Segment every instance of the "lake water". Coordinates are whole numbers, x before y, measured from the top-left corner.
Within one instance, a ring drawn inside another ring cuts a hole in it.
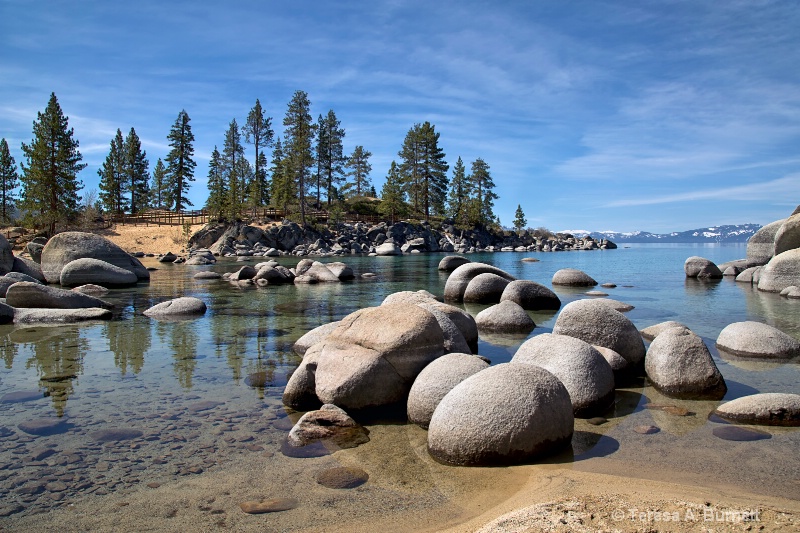
[[[191,276],[202,268],[231,273],[243,265],[227,258],[210,267],[161,264],[148,258],[144,265],[156,267],[149,284],[113,291],[106,299],[116,304],[115,319],[107,323],[54,327],[0,326],[0,346],[3,361],[0,377],[0,514],[11,528],[16,519],[68,505],[76,501],[144,490],[190,478],[214,475],[233,463],[271,464],[274,469],[320,460],[286,457],[279,450],[296,414],[289,418],[280,403],[283,386],[300,359],[290,350],[295,340],[314,327],[337,320],[359,308],[378,305],[393,291],[424,289],[442,295],[447,275],[436,270],[443,253],[394,257],[345,257],[356,273],[373,272],[376,277],[338,284],[241,288],[224,281],[197,281]],[[469,259],[492,264],[521,279],[530,279],[551,286],[552,275],[561,268],[578,268],[602,283],[616,283],[615,289],[603,289],[610,297],[636,306],[627,315],[639,329],[667,320],[681,321],[706,340],[728,385],[726,400],[757,392],[800,392],[800,365],[722,360],[712,346],[718,334],[729,323],[747,320],[766,322],[800,339],[800,301],[763,293],[729,279],[708,283],[684,279],[683,261],[696,254],[720,263],[745,256],[745,245],[655,245],[586,252],[470,254]],[[690,402],[664,398],[643,381],[619,390],[607,424],[593,427],[578,419],[572,450],[556,459],[578,469],[636,477],[697,482],[705,486],[733,486],[757,493],[800,499],[800,430],[787,428],[763,428],[770,438],[751,443],[718,439],[712,431],[723,424],[707,419],[719,402]],[[364,464],[371,481],[359,489],[368,501],[398,502],[394,512],[447,509],[470,482],[468,469],[432,465],[418,451],[424,448],[424,431],[409,425],[370,425],[374,443],[347,451],[349,461]],[[140,313],[155,303],[187,294],[204,299],[210,310],[201,318],[179,322],[153,321]],[[508,361],[526,337],[482,335],[478,350],[495,364]],[[305,520],[331,520],[323,497],[307,497],[302,503],[311,512]],[[537,325],[531,336],[551,331],[557,313],[531,313]],[[644,407],[648,402],[688,408],[690,415],[682,417]],[[592,289],[553,288],[565,305]],[[298,498],[302,480],[281,480],[280,492]],[[651,423],[662,429],[657,435],[639,435],[632,428]],[[397,434],[410,451],[399,464]],[[278,258],[281,265],[295,266],[297,258]],[[361,506],[359,513],[378,513],[377,507]],[[486,306],[466,306],[473,315]],[[521,262],[522,257],[537,257],[539,262]]]

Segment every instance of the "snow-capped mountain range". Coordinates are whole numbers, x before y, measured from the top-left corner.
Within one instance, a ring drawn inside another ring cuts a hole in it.
[[[656,242],[669,243],[704,243],[721,242],[730,243],[745,242],[763,226],[759,224],[740,224],[738,225],[724,225],[664,234],[656,234],[644,231],[626,232],[604,231],[570,230],[565,230],[558,233],[569,233],[575,236],[591,235],[594,239],[608,239],[615,243],[652,243]]]

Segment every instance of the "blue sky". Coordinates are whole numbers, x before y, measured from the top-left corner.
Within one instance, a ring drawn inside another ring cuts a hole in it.
[[[198,164],[190,198],[198,208],[205,202],[208,157],[234,117],[241,124],[258,97],[280,133],[288,101],[297,89],[308,92],[314,117],[333,108],[346,131],[345,152],[360,144],[373,153],[371,177],[378,191],[409,127],[427,120],[435,125],[451,168],[460,155],[467,166],[479,156],[489,164],[500,197],[495,208],[503,224],[511,225],[517,204],[521,204],[532,228],[665,232],[719,224],[766,223],[789,215],[800,199],[800,7],[794,1],[547,1],[483,2],[463,1],[232,1],[42,2],[0,0],[0,137],[6,138],[18,163],[22,158],[20,143],[31,141],[33,120],[54,91],[76,134],[87,168],[80,174],[86,189],[97,188],[97,173],[117,129],[137,129],[152,165],[168,151],[166,135],[181,108],[191,116]]]

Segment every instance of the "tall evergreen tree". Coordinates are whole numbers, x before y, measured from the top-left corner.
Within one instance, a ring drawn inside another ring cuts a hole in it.
[[[100,200],[106,211],[113,214],[123,214],[128,208],[128,203],[124,193],[126,189],[125,185],[126,175],[125,166],[126,162],[124,141],[120,128],[110,143],[110,150],[102,166],[98,169],[100,196]]]
[[[146,157],[146,152],[142,151],[141,142],[133,127],[131,129],[124,142],[124,169],[126,185],[130,193],[130,213],[136,213],[149,207],[149,162]]]
[[[205,206],[211,216],[218,219],[222,217],[227,203],[228,192],[226,183],[223,177],[221,155],[215,145],[209,164],[207,187],[209,194]]]
[[[180,213],[185,207],[193,205],[186,196],[190,187],[190,182],[194,182],[194,171],[196,164],[193,158],[194,152],[193,143],[195,139],[191,129],[190,118],[185,110],[181,110],[167,137],[171,148],[166,157],[167,175],[169,186],[169,192],[167,206]]]
[[[254,177],[251,184],[249,194],[250,203],[254,206],[260,206],[267,205],[269,186],[267,179],[267,159],[263,151],[273,143],[274,132],[271,126],[272,117],[265,117],[260,101],[258,99],[248,115],[246,122],[242,127],[242,131],[245,137],[245,142],[253,144],[255,149],[254,162]]]
[[[233,118],[225,135],[221,163],[222,178],[226,182],[228,195],[224,214],[228,220],[233,221],[240,215],[244,202],[246,187],[246,176],[243,172],[244,148],[241,142],[241,138],[237,122]]]
[[[392,161],[391,165],[381,192],[381,203],[378,208],[381,213],[390,217],[390,222],[394,224],[395,218],[403,215],[407,213],[407,207],[404,199],[403,184],[399,168],[395,161]]]
[[[15,161],[10,152],[6,139],[2,138],[0,141],[0,222],[5,223],[9,223],[15,210],[15,199],[14,190],[18,185],[19,177]]]
[[[336,197],[336,187],[344,181],[344,166],[347,160],[343,152],[343,139],[346,134],[333,110],[329,110],[326,117],[319,115],[317,126],[318,134],[317,151],[317,204],[321,201],[320,192],[323,187],[326,191],[327,204],[330,208],[332,199]]]
[[[314,160],[312,146],[316,131],[316,127],[312,122],[310,111],[310,102],[306,93],[298,89],[288,105],[287,113],[283,121],[285,128],[285,140],[283,148],[285,152],[285,163],[284,168],[287,177],[294,182],[298,197],[302,224],[306,225],[305,211],[306,201],[305,197],[307,185],[309,181]]]
[[[518,233],[522,231],[527,225],[527,221],[524,214],[524,213],[519,203],[515,213],[514,223],[513,224],[515,229]]]
[[[372,154],[362,146],[358,144],[347,161],[347,166],[350,169],[346,176],[352,177],[352,181],[348,182],[343,189],[348,196],[361,196],[367,192],[371,184],[369,178],[369,174],[372,169],[372,165],[368,162]]]
[[[421,124],[415,124],[407,133],[400,151],[398,152],[401,162],[398,168],[399,175],[402,183],[404,192],[408,197],[413,208],[414,212],[419,212],[421,203],[421,177],[422,173],[421,164],[421,155],[422,149],[420,132],[421,128]]]
[[[450,184],[450,190],[448,200],[448,215],[454,220],[456,224],[464,225],[468,225],[467,214],[467,209],[470,192],[465,167],[460,156],[453,168],[453,175]]]
[[[54,234],[57,221],[73,218],[78,212],[80,199],[77,192],[83,187],[76,175],[87,166],[82,163],[82,156],[78,150],[79,141],[73,138],[74,130],[68,127],[68,117],[64,116],[55,94],[51,93],[49,101],[44,113],[38,113],[33,125],[33,138],[29,146],[23,143],[21,148],[27,160],[27,166],[22,164],[22,196],[21,207],[35,223],[47,225],[50,235]]]
[[[471,164],[471,172],[468,178],[473,194],[471,201],[470,218],[471,223],[487,226],[495,222],[496,218],[493,211],[494,201],[498,197],[493,191],[495,186],[489,170],[489,165],[484,162],[480,157]]]
[[[157,161],[152,173],[150,189],[150,205],[157,209],[165,209],[168,195],[168,182],[166,174],[166,168],[160,157]]]
[[[280,139],[276,139],[273,150],[271,172],[272,177],[271,182],[271,192],[272,200],[275,206],[281,209],[287,214],[289,206],[295,196],[294,185],[286,171],[286,163],[281,141]]]
[[[447,173],[449,166],[445,160],[445,154],[438,144],[440,134],[435,131],[435,127],[427,121],[421,125],[417,124],[409,130],[399,155],[404,161],[400,166],[400,171],[406,186],[406,190],[413,202],[415,211],[424,213],[426,220],[433,214],[443,214],[448,184]]]

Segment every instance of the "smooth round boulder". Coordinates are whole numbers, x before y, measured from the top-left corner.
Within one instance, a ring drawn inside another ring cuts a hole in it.
[[[478,330],[496,333],[528,333],[536,327],[535,323],[524,309],[514,302],[507,300],[483,310],[476,315],[475,320]]]
[[[613,350],[601,346],[593,345],[591,346],[596,349],[610,366],[614,374],[615,380],[615,384],[627,377],[627,370],[631,364],[619,354]]]
[[[420,290],[418,291],[400,291],[387,295],[382,302],[381,305],[386,305],[398,303],[404,303],[415,304],[433,301],[437,301],[435,295],[425,290]]]
[[[68,324],[99,320],[109,320],[113,318],[113,314],[110,310],[96,307],[86,307],[88,308],[65,309],[35,308],[18,308],[14,310],[14,323],[19,324]]]
[[[761,228],[747,241],[746,256],[748,266],[757,266],[766,264],[771,259],[774,254],[775,246],[775,237],[786,219],[782,219],[766,225]]]
[[[500,302],[508,300],[513,301],[526,310],[558,310],[561,306],[561,301],[555,293],[545,286],[530,280],[515,280],[507,284],[500,298]]]
[[[435,310],[445,314],[457,327],[470,347],[472,352],[476,352],[479,335],[475,320],[469,313],[462,309],[445,303],[440,302],[437,300],[430,299],[415,303],[419,306],[429,311]]]
[[[798,248],[800,247],[800,214],[788,217],[775,234],[774,243],[774,250],[773,255],[778,255],[786,251]]]
[[[418,305],[432,314],[436,319],[442,331],[444,339],[443,344],[445,353],[455,352],[466,353],[471,353],[472,349],[456,324],[450,318],[448,314],[433,306],[427,306],[423,303]]]
[[[91,283],[106,287],[114,287],[135,285],[138,281],[138,277],[131,271],[114,265],[102,260],[91,258],[80,258],[66,264],[61,271],[60,284],[66,287],[73,287]]]
[[[796,299],[800,298],[800,287],[792,285],[782,290],[780,294],[781,296],[792,299]]]
[[[72,288],[72,291],[97,297],[101,297],[107,295],[110,291],[105,287],[99,285],[89,284],[78,286]]]
[[[609,306],[597,300],[579,300],[567,304],[562,310],[557,319],[553,329],[554,334],[566,335],[578,338],[590,344],[602,346],[615,351],[633,365],[637,364],[643,360],[645,355],[644,343],[639,332],[633,323],[621,313],[613,309]]]
[[[800,248],[789,250],[775,256],[760,270],[760,274],[757,281],[758,289],[766,292],[779,292],[785,288],[792,285],[800,285]]]
[[[433,361],[422,370],[415,380],[410,390],[407,405],[407,413],[409,421],[427,429],[434,411],[444,396],[458,384],[474,374],[489,367],[487,362],[474,355],[463,353],[449,353]]]
[[[665,321],[645,328],[640,331],[642,337],[650,341],[654,340],[658,335],[660,333],[668,328],[677,327],[685,328],[686,326],[680,322],[674,321]]]
[[[6,304],[16,308],[39,308],[62,309],[97,308],[111,309],[114,305],[95,297],[63,289],[43,285],[37,282],[17,282],[9,287],[6,294]]]
[[[719,279],[723,278],[723,274],[717,266],[717,265],[708,259],[697,256],[693,256],[686,259],[684,266],[685,275],[689,278],[708,279]]]
[[[763,266],[754,266],[746,269],[741,272],[735,277],[735,281],[741,283],[751,283],[749,284],[757,283],[758,278],[760,278],[760,272],[763,268]]]
[[[12,271],[1,277],[18,281],[25,281],[43,284],[45,283],[33,277],[23,273],[19,272]]]
[[[552,278],[552,284],[555,285],[580,287],[597,285],[597,281],[581,270],[569,268],[565,268],[557,271]]]
[[[732,323],[725,327],[720,333],[716,341],[716,347],[720,350],[735,356],[747,358],[782,359],[789,359],[800,355],[800,343],[793,337],[769,325],[752,321]]]
[[[0,233],[0,276],[12,271],[14,261],[14,257],[11,246],[7,239]]]
[[[612,369],[606,359],[593,347],[582,340],[566,336],[547,333],[531,338],[521,345],[511,360],[512,363],[533,365],[543,368],[560,380],[569,393],[575,417],[587,418],[603,412],[613,403],[615,392],[615,381]]]
[[[86,258],[99,259],[130,271],[137,275],[139,280],[147,280],[151,277],[149,273],[139,260],[133,257],[115,244],[101,236],[89,233],[79,232],[63,232],[52,237],[43,248],[41,256],[41,266],[43,274],[48,283],[58,283],[63,267],[75,259]]]
[[[685,327],[671,327],[660,332],[650,345],[645,358],[645,369],[648,378],[654,387],[665,395],[676,398],[698,400],[718,400],[725,396],[727,387],[721,374],[717,368],[707,347],[700,337]]]
[[[178,256],[171,252],[167,252],[167,253],[163,255],[158,258],[158,261],[162,263],[174,263],[178,258]]]
[[[38,281],[42,282],[46,281],[39,264],[31,260],[21,257],[14,257],[14,260],[11,273],[19,273],[24,274]]]
[[[490,273],[482,273],[470,280],[465,290],[463,297],[463,302],[488,304],[491,303],[499,303],[504,290],[510,282],[509,280],[496,274]]]
[[[713,413],[726,420],[738,423],[757,425],[782,426],[800,426],[800,395],[783,393],[761,393],[736,399],[719,406]]]
[[[193,278],[201,280],[212,280],[221,279],[222,275],[218,272],[208,271],[201,271],[194,274]]]
[[[439,262],[438,267],[439,271],[451,272],[460,266],[468,263],[472,261],[462,256],[446,256]]]
[[[309,348],[314,345],[325,340],[330,334],[334,330],[340,325],[340,321],[337,321],[319,326],[306,333],[295,342],[292,349],[299,355],[304,355]]]
[[[505,363],[488,368],[465,379],[444,396],[431,417],[428,434],[428,451],[437,461],[457,465],[515,464],[561,450],[570,444],[575,424],[569,393],[561,382],[549,372],[537,366]]]
[[[329,271],[330,271],[341,281],[355,279],[355,275],[351,267],[346,264],[342,262],[334,262],[325,264]]]
[[[195,297],[180,297],[178,298],[162,302],[151,307],[143,312],[144,315],[153,318],[186,317],[201,315],[205,313],[207,309],[206,304],[201,300]]]
[[[457,267],[449,276],[445,285],[444,296],[445,300],[460,302],[463,300],[466,289],[472,279],[481,274],[488,273],[495,274],[509,281],[516,281],[514,277],[502,270],[496,267],[483,263],[470,262]]]
[[[14,284],[19,282],[19,280],[5,276],[0,276],[0,298],[5,298],[7,293],[8,288]]]
[[[389,256],[402,255],[401,248],[397,244],[393,243],[383,243],[375,248],[375,253],[379,256]]]
[[[615,310],[621,312],[627,312],[633,310],[635,306],[613,299],[604,297],[595,299],[594,301],[599,302],[606,305]],[[587,295],[590,293],[586,293]]]

